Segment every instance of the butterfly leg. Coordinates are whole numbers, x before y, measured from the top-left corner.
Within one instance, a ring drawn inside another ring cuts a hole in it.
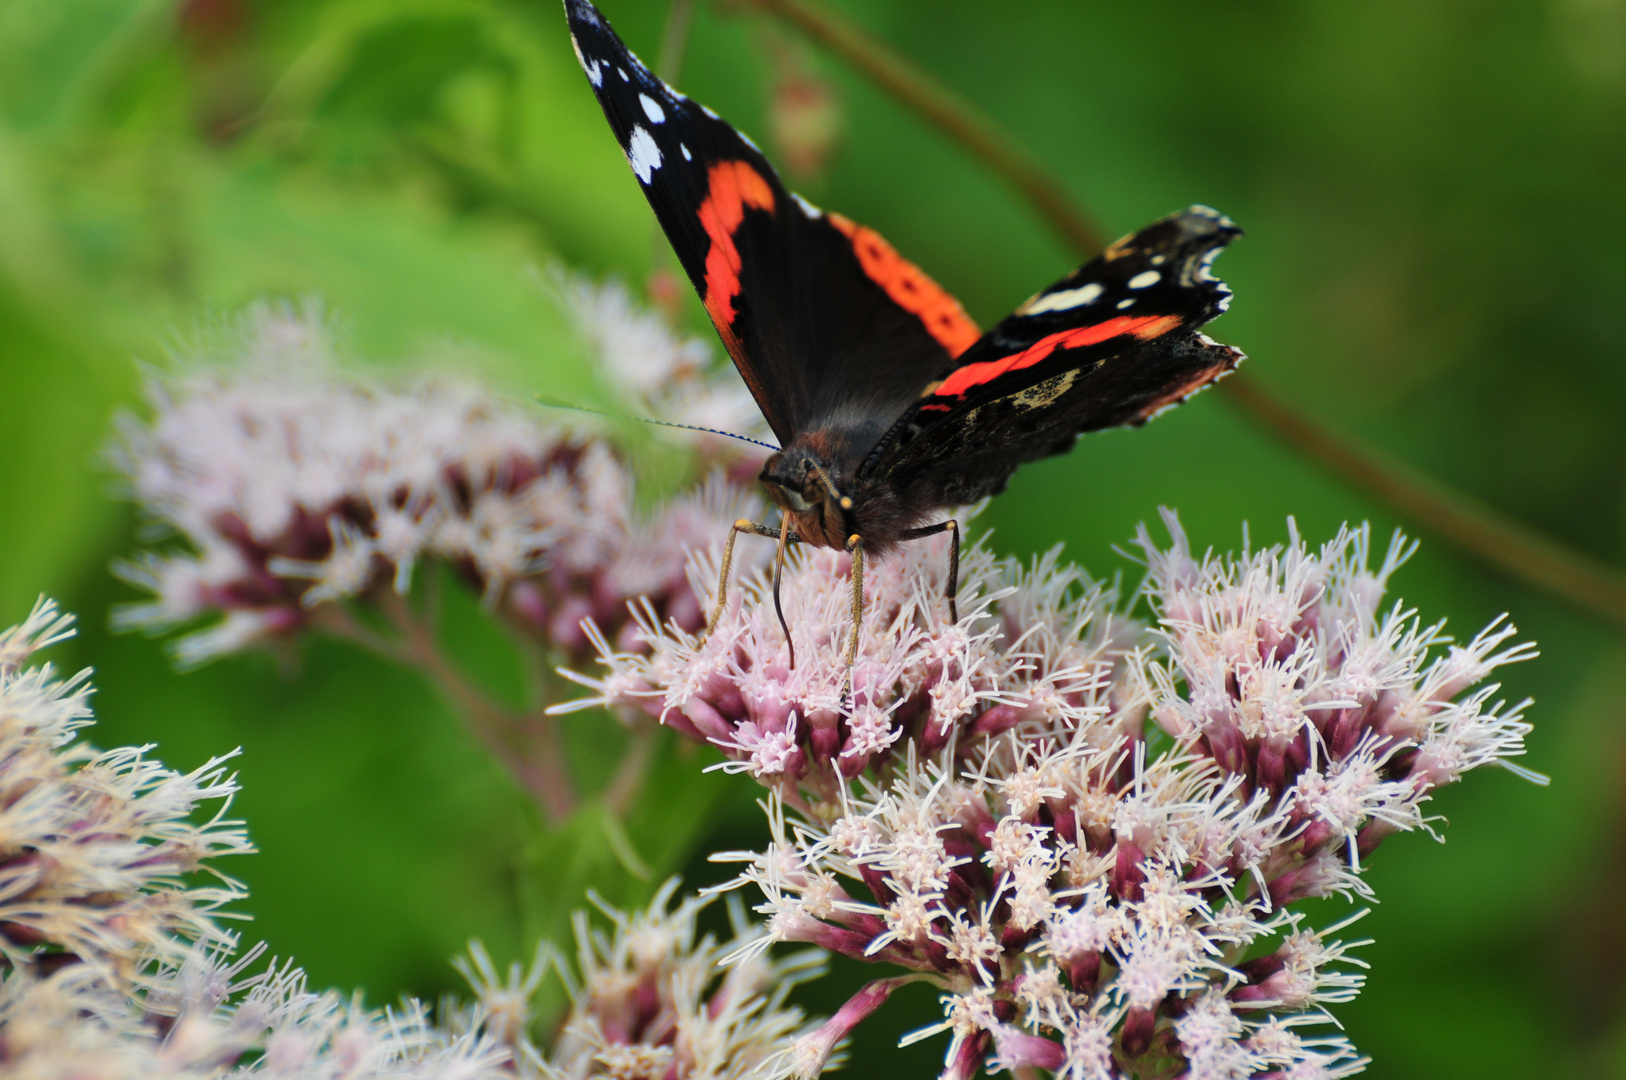
[[[952,533],[952,543],[946,592],[950,611],[951,622],[958,623],[957,604],[958,576],[961,539],[960,531],[956,518],[942,522],[905,531],[900,538],[905,541],[920,539],[947,531]]]
[[[852,557],[851,582],[851,630],[845,656],[846,676],[841,699],[844,707],[850,699],[852,690],[852,674],[858,649],[864,605],[863,582],[863,555],[862,538],[854,533],[848,539],[846,546]]]
[[[790,529],[777,529],[744,519],[739,519],[733,524],[726,542],[718,582],[715,605],[700,640],[705,641],[717,627],[726,606],[728,587],[735,542],[740,533],[745,533],[790,543],[800,542],[800,537]],[[778,568],[776,564],[775,597],[777,605]]]

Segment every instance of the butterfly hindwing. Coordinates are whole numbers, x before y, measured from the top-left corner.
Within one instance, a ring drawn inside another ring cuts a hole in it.
[[[788,191],[755,145],[713,113],[661,83],[625,46],[588,0],[565,0],[573,44],[579,60],[639,183],[738,369],[782,444],[841,415],[859,414],[883,418],[876,436],[915,399],[921,388],[978,338],[978,330],[956,301],[870,230],[820,210]]]
[[[895,486],[925,485],[947,506],[997,493],[1019,464],[1068,450],[1079,433],[1126,424],[1139,424],[1233,370],[1243,358],[1241,352],[1208,339],[1198,329],[1224,311],[1231,292],[1208,272],[1213,257],[1241,231],[1217,212],[1193,206],[1117,242],[1090,262],[1025,303],[964,353],[946,375],[928,385],[866,459],[860,476],[889,479]]]

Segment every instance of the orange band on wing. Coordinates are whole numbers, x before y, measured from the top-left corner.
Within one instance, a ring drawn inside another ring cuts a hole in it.
[[[739,340],[731,327],[735,317],[734,300],[741,291],[739,276],[742,263],[734,238],[748,207],[773,212],[775,204],[774,193],[768,183],[747,161],[733,160],[713,164],[708,171],[709,193],[697,212],[699,220],[710,240],[705,266],[705,289],[704,304],[731,354],[739,359]]]
[[[953,357],[957,357],[981,337],[981,332],[956,300],[916,266],[905,259],[875,231],[857,224],[842,215],[833,212],[828,214],[829,221],[849,239],[865,274],[882,287],[895,303],[921,320],[927,330]]]
[[[1059,349],[1086,347],[1124,334],[1131,334],[1142,340],[1156,338],[1181,324],[1181,316],[1119,316],[1101,323],[1048,335],[1023,351],[1000,359],[968,364],[952,372],[933,392],[934,397],[962,397],[973,387],[987,383],[1010,371],[1023,369],[1039,363]]]

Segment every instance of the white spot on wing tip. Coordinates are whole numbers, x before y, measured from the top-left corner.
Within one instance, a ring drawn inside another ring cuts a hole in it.
[[[1161,279],[1161,274],[1156,270],[1147,270],[1131,278],[1128,283],[1128,287],[1132,289],[1143,289],[1155,284]]]
[[[680,150],[685,160],[690,161],[692,160],[692,156],[686,144],[680,143]]]
[[[1051,312],[1063,311],[1092,303],[1100,297],[1104,290],[1102,284],[1091,282],[1077,288],[1053,292],[1039,296],[1031,300],[1018,309],[1016,314],[1028,316]]]
[[[649,131],[641,126],[635,126],[626,151],[629,163],[642,184],[648,185],[654,173],[662,164],[662,155],[658,146]]]
[[[1213,282],[1217,280],[1212,273],[1211,269],[1214,261],[1222,249],[1217,246],[1206,251],[1201,258],[1197,267],[1195,275],[1196,280],[1203,282]]]
[[[659,104],[646,94],[639,93],[639,99],[645,113],[652,123],[659,124],[664,122],[666,118],[664,111]]]
[[[1116,308],[1120,310],[1125,309],[1131,306],[1135,303],[1135,299],[1131,297],[1118,302]]]
[[[630,78],[625,69],[617,67],[617,71],[623,82],[629,82]]]
[[[816,219],[821,217],[823,213],[818,207],[808,201],[799,194],[792,193],[792,197],[806,216],[811,219]]]
[[[603,77],[598,60],[588,61],[584,55],[574,34],[570,34],[572,46],[579,63],[593,87],[597,88],[602,86]]]

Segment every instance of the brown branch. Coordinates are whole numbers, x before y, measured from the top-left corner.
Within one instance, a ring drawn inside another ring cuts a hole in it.
[[[1270,431],[1332,472],[1380,499],[1403,516],[1453,543],[1465,552],[1523,582],[1616,623],[1626,624],[1626,573],[1565,546],[1399,462],[1395,462],[1350,437],[1335,434],[1264,392],[1253,378],[1235,374],[1220,385],[1227,399]],[[1035,158],[992,120],[856,24],[821,8],[814,0],[750,0],[753,5],[795,25],[960,144],[1011,183],[1057,233],[1085,255],[1101,250],[1100,232]]]
[[[1091,256],[1105,246],[1104,234],[1035,156],[981,111],[852,22],[808,0],[753,0],[754,5],[792,24],[858,69],[877,85],[940,129],[1013,186],[1078,252]]]
[[[431,625],[413,613],[403,598],[385,587],[374,594],[378,606],[389,619],[397,635],[393,640],[368,629],[339,604],[324,604],[317,610],[316,627],[356,643],[374,654],[419,673],[438,687],[470,730],[530,794],[551,824],[568,818],[575,808],[575,797],[555,719],[538,713],[520,714],[499,706],[468,681],[438,647]]]
[[[664,27],[656,65],[657,76],[669,85],[675,86],[679,82],[693,17],[695,0],[672,0]]]
[[[656,746],[657,728],[652,722],[640,717],[630,732],[629,742],[614,772],[599,797],[607,810],[617,818],[623,817],[634,801],[642,786]]]
[[[1218,384],[1229,400],[1285,441],[1388,504],[1391,508],[1492,566],[1559,597],[1591,613],[1626,626],[1626,573],[1567,547],[1404,464],[1348,438],[1332,434],[1321,422],[1308,419],[1262,390],[1257,380],[1231,377]]]

